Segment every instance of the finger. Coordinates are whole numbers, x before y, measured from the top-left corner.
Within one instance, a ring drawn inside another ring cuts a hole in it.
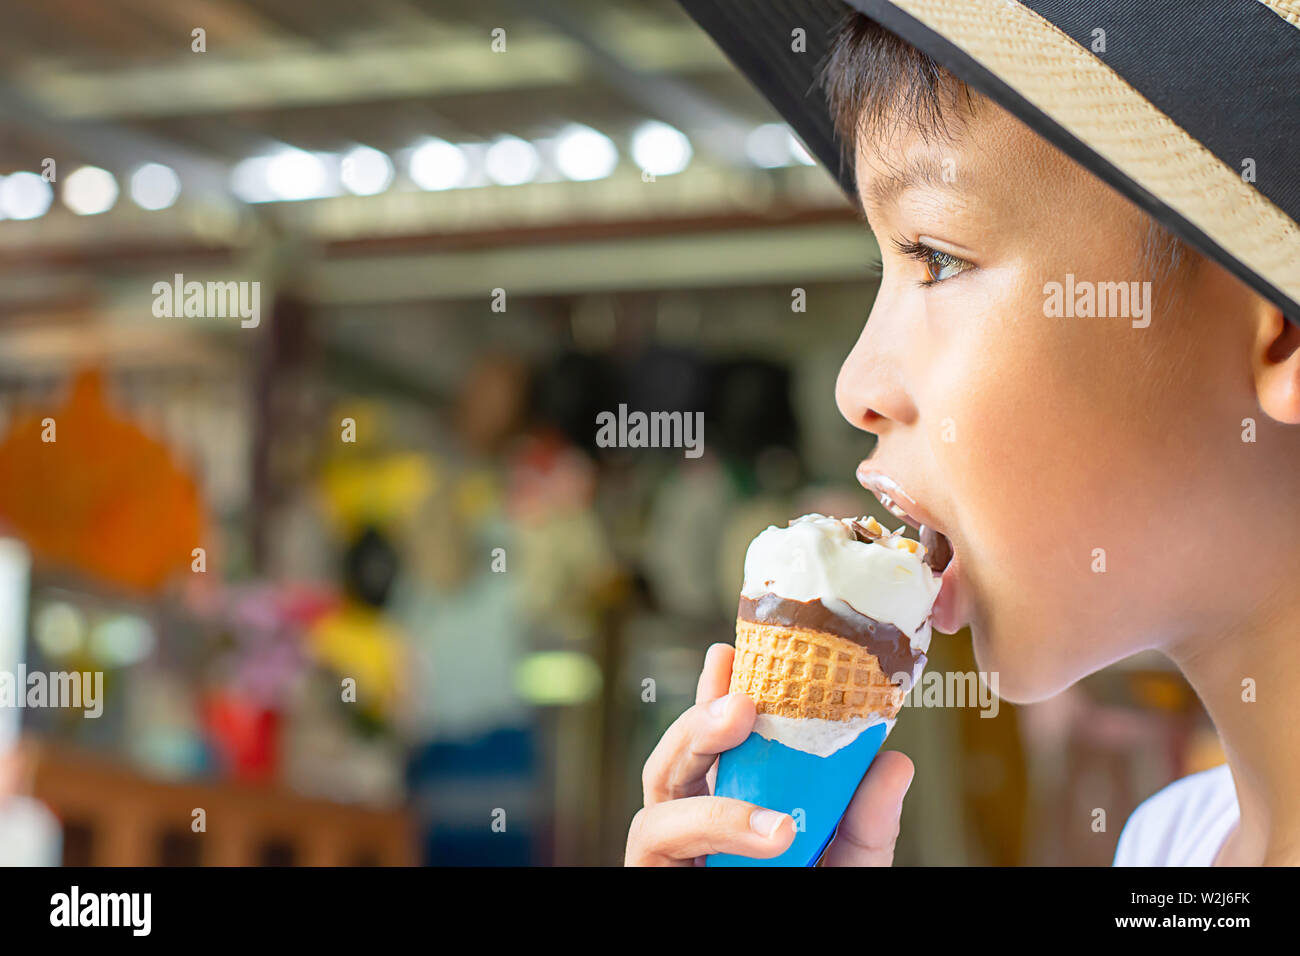
[[[727,693],[729,689],[731,669],[733,665],[735,649],[733,645],[722,643],[716,643],[709,648],[697,687],[697,703],[705,703]],[[704,793],[714,793],[717,768],[715,760],[709,767],[705,774]]]
[[[896,840],[899,834],[902,804],[914,774],[914,766],[909,758],[900,752],[890,751],[878,754],[858,787],[840,824],[836,835],[823,858],[823,866],[888,866],[892,864]]]
[[[696,704],[702,704],[714,700],[728,693],[735,648],[731,644],[715,643],[709,647],[697,686]]]
[[[645,807],[633,818],[624,861],[627,866],[695,866],[697,858],[714,853],[726,853],[761,859],[773,858],[788,849],[794,838],[794,824],[791,816],[735,799],[702,796],[676,800]]]
[[[648,807],[664,801],[708,793],[706,775],[719,753],[732,749],[744,741],[752,729],[757,714],[753,702],[742,693],[721,697],[706,704],[698,704],[684,712],[667,730],[646,762],[642,776],[644,804]]]

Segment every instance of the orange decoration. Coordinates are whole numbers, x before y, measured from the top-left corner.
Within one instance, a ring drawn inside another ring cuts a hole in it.
[[[54,411],[18,417],[0,444],[0,526],[7,525],[27,543],[37,557],[81,571],[103,581],[139,590],[157,590],[172,572],[191,566],[193,548],[201,546],[201,500],[195,480],[175,463],[169,448],[106,406],[102,373],[93,369],[77,375],[66,403]],[[53,419],[53,441],[44,440],[50,433],[44,419]]]

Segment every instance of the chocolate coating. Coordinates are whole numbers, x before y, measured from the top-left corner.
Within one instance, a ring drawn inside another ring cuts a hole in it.
[[[954,553],[949,539],[944,535],[926,526],[922,526],[920,533],[921,544],[926,548],[925,562],[933,571],[942,572],[952,560]]]
[[[895,625],[878,621],[849,608],[847,613],[840,613],[827,608],[820,599],[804,602],[788,599],[772,593],[766,593],[755,599],[741,596],[737,614],[740,619],[756,623],[821,631],[842,637],[863,647],[877,658],[884,673],[892,679],[899,673],[909,675],[905,685],[910,686],[910,675],[914,674],[918,663],[924,664],[925,655],[912,649],[908,636]]]

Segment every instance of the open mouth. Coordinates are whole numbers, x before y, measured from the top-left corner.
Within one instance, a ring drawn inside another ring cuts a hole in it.
[[[936,575],[940,575],[953,560],[954,550],[950,540],[934,526],[932,520],[908,494],[889,476],[859,467],[857,479],[867,491],[871,491],[891,514],[919,532],[920,543],[926,548],[925,562]]]
[[[919,529],[920,542],[926,549],[925,562],[935,574],[941,575],[952,561],[954,553],[950,540],[943,533],[922,524]]]

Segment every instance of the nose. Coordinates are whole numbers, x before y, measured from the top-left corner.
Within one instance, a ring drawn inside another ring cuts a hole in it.
[[[888,333],[886,319],[879,313],[881,303],[879,298],[855,345],[842,365],[836,383],[836,403],[843,417],[856,428],[881,436],[893,425],[908,424],[916,418],[916,410],[907,392],[897,337]]]

